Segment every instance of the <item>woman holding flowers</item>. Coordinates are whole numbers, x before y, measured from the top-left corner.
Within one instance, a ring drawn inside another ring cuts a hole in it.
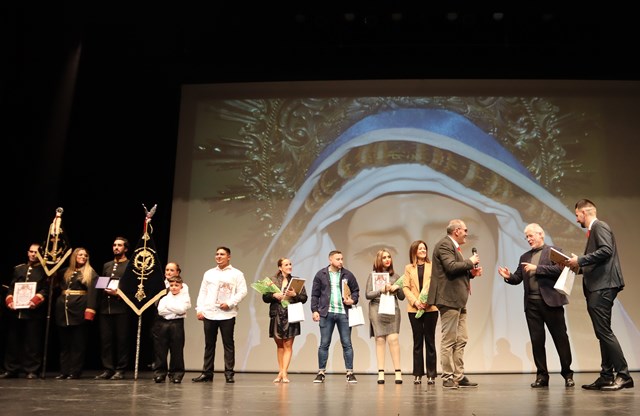
[[[289,282],[292,277],[292,261],[286,258],[280,258],[277,263],[278,267],[278,272],[269,280],[280,290],[263,293],[262,298],[264,302],[270,304],[269,311],[270,322],[269,329],[269,337],[274,339],[277,347],[277,357],[279,368],[278,376],[272,381],[275,383],[289,383],[288,374],[288,370],[292,356],[295,336],[300,335],[300,323],[288,323],[288,312],[286,308],[288,304],[299,302],[306,303],[307,299],[307,294],[303,285],[301,292],[297,293],[291,288],[287,290]]]
[[[437,356],[435,344],[435,336],[436,326],[439,314],[436,306],[428,303],[427,295],[431,279],[431,263],[428,256],[428,248],[426,243],[420,239],[411,244],[409,251],[410,264],[406,264],[403,279],[403,290],[407,300],[408,315],[413,335],[413,366],[414,384],[421,384],[422,378],[425,374],[425,359],[423,359],[423,350],[425,346],[427,384],[434,384],[437,373],[436,365],[437,361]]]
[[[378,384],[384,384],[385,345],[388,343],[395,371],[395,384],[402,384],[402,376],[400,358],[399,333],[401,318],[398,301],[405,298],[401,285],[398,281],[399,277],[394,271],[391,253],[386,249],[380,249],[375,257],[372,271],[369,275],[366,285],[366,297],[369,301],[370,336],[375,337],[378,369]],[[393,296],[394,308],[394,314],[383,313],[379,311],[381,299],[386,296]]]

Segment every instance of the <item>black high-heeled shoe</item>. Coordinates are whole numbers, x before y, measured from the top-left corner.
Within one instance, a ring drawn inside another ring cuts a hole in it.
[[[403,382],[402,378],[402,374],[401,370],[397,369],[395,371],[395,384],[402,384]]]
[[[413,383],[414,385],[418,385],[422,383],[422,377],[420,376],[415,376],[414,379]]]

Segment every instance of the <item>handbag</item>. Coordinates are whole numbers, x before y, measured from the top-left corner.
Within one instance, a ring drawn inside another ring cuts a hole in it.
[[[290,303],[287,308],[288,312],[288,323],[294,323],[303,322],[305,319],[303,305],[300,301],[295,303]]]
[[[395,297],[394,295],[382,293],[379,300],[378,313],[380,314],[391,315],[395,315]]]
[[[568,267],[565,267],[553,287],[559,292],[567,296],[569,296],[571,292],[574,282],[576,273]]]
[[[363,311],[361,306],[358,306],[354,305],[348,310],[348,314],[349,326],[352,327],[362,325],[364,325],[364,316]]]

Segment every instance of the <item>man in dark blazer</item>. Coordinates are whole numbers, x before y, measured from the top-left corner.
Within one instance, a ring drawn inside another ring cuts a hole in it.
[[[550,247],[544,243],[545,233],[540,224],[532,223],[526,226],[524,230],[525,237],[531,248],[521,256],[515,273],[511,273],[507,267],[499,267],[498,272],[505,282],[512,285],[517,285],[523,282],[524,290],[524,307],[527,324],[532,344],[532,351],[537,372],[535,381],[531,384],[532,388],[548,387],[549,375],[547,366],[545,342],[546,342],[545,323],[551,335],[558,354],[561,366],[561,375],[565,378],[565,387],[574,387],[573,372],[570,367],[572,362],[571,351],[564,314],[564,305],[569,303],[567,296],[557,291],[554,286],[564,267],[550,260]]]
[[[464,222],[458,218],[450,221],[447,227],[447,235],[435,245],[432,257],[432,274],[427,303],[436,305],[440,311],[441,323],[441,347],[440,351],[442,370],[443,388],[450,389],[455,389],[459,387],[477,387],[477,383],[471,382],[464,374],[464,349],[468,340],[467,327],[467,313],[466,306],[470,290],[470,279],[482,275],[482,268],[478,265],[480,256],[476,253],[466,260],[461,253],[460,246],[465,243],[468,231]]]
[[[596,205],[588,199],[581,199],[575,205],[576,220],[584,228],[588,228],[586,249],[583,256],[574,255],[565,263],[570,267],[580,267],[580,272],[583,276],[583,289],[587,304],[587,309],[593,325],[596,336],[600,343],[601,361],[601,369],[599,378],[591,384],[581,386],[585,389],[592,390],[614,391],[635,386],[630,376],[627,363],[620,345],[611,327],[612,310],[616,296],[624,287],[624,283],[615,238],[608,224],[597,219]]]

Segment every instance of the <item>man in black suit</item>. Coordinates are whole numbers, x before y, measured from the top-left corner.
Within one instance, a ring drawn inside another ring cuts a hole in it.
[[[553,263],[550,258],[550,247],[544,243],[545,233],[540,224],[532,223],[526,226],[524,230],[525,237],[531,248],[521,256],[516,271],[512,274],[507,267],[499,267],[498,272],[505,282],[512,285],[523,283],[524,289],[524,302],[525,314],[531,340],[534,362],[537,370],[536,379],[531,385],[532,388],[548,387],[549,375],[547,366],[545,342],[546,342],[545,323],[551,335],[558,353],[561,366],[561,375],[565,378],[565,387],[574,387],[573,372],[570,367],[572,362],[572,357],[564,314],[564,305],[569,303],[567,296],[554,289],[555,283],[562,272],[563,266]]]
[[[608,224],[597,219],[596,205],[588,199],[581,199],[575,205],[575,212],[577,221],[584,228],[588,228],[586,249],[583,256],[573,255],[565,264],[570,267],[581,267],[580,272],[583,276],[583,289],[587,304],[587,309],[593,325],[596,336],[600,343],[601,361],[600,377],[591,384],[581,386],[585,389],[592,390],[614,391],[635,386],[630,376],[627,363],[620,345],[611,327],[612,310],[616,296],[624,287],[624,282],[614,236]]]
[[[477,387],[477,383],[471,382],[464,374],[464,349],[468,340],[467,327],[467,314],[466,305],[470,291],[470,279],[482,275],[482,268],[478,266],[479,258],[477,252],[467,259],[463,258],[460,246],[465,243],[468,231],[464,222],[458,218],[450,221],[447,227],[447,235],[435,245],[432,258],[432,274],[427,303],[436,305],[440,312],[442,333],[440,354],[442,368],[443,388],[450,389],[456,389],[460,387]]]

